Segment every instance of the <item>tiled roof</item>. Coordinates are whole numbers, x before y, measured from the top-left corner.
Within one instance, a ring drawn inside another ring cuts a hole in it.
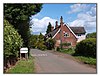
[[[52,36],[53,37],[59,29],[61,27],[59,26],[56,28],[51,32],[50,32],[44,36]]]
[[[84,28],[85,27],[68,27],[76,34],[85,34],[86,32]],[[59,29],[61,27],[59,26],[56,28],[51,32],[45,35],[47,37],[48,36],[52,36],[53,37]]]
[[[84,28],[85,27],[70,27],[72,31],[76,34],[85,34],[86,32]]]

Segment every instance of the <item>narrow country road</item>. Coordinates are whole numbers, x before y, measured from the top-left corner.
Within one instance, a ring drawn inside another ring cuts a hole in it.
[[[73,74],[74,73],[75,75],[75,73],[77,74],[80,73],[78,74],[87,73],[85,74],[90,73],[96,73],[96,69],[86,66],[75,61],[67,58],[62,57],[58,57],[60,56],[54,54],[47,51],[43,51],[36,49],[31,49],[31,51],[30,52],[33,57],[35,57],[35,61],[34,59],[36,69],[36,73],[60,73]]]

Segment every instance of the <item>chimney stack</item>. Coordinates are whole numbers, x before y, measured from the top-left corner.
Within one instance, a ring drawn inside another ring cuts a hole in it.
[[[61,16],[60,20],[60,24],[63,24],[63,17]]]
[[[58,26],[58,21],[56,21],[56,25],[55,28],[59,27]]]

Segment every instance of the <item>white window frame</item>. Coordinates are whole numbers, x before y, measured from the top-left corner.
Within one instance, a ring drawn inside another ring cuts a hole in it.
[[[65,37],[70,37],[70,34],[67,32],[65,32],[64,34],[64,38]],[[66,36],[66,35],[67,35],[68,36]]]

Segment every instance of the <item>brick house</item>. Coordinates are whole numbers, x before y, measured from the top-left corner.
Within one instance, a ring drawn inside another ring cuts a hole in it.
[[[53,38],[56,42],[55,46],[58,47],[59,47],[61,43],[70,43],[72,47],[73,46],[76,46],[76,43],[81,41],[81,40],[85,39],[86,35],[86,31],[85,31],[84,27],[70,27],[66,24],[63,22],[63,19],[61,15],[60,21],[60,25],[59,26],[57,20],[55,24],[57,24],[55,26],[55,30],[53,26],[52,29],[51,27],[52,31],[44,36],[47,38],[52,37],[52,40]]]

